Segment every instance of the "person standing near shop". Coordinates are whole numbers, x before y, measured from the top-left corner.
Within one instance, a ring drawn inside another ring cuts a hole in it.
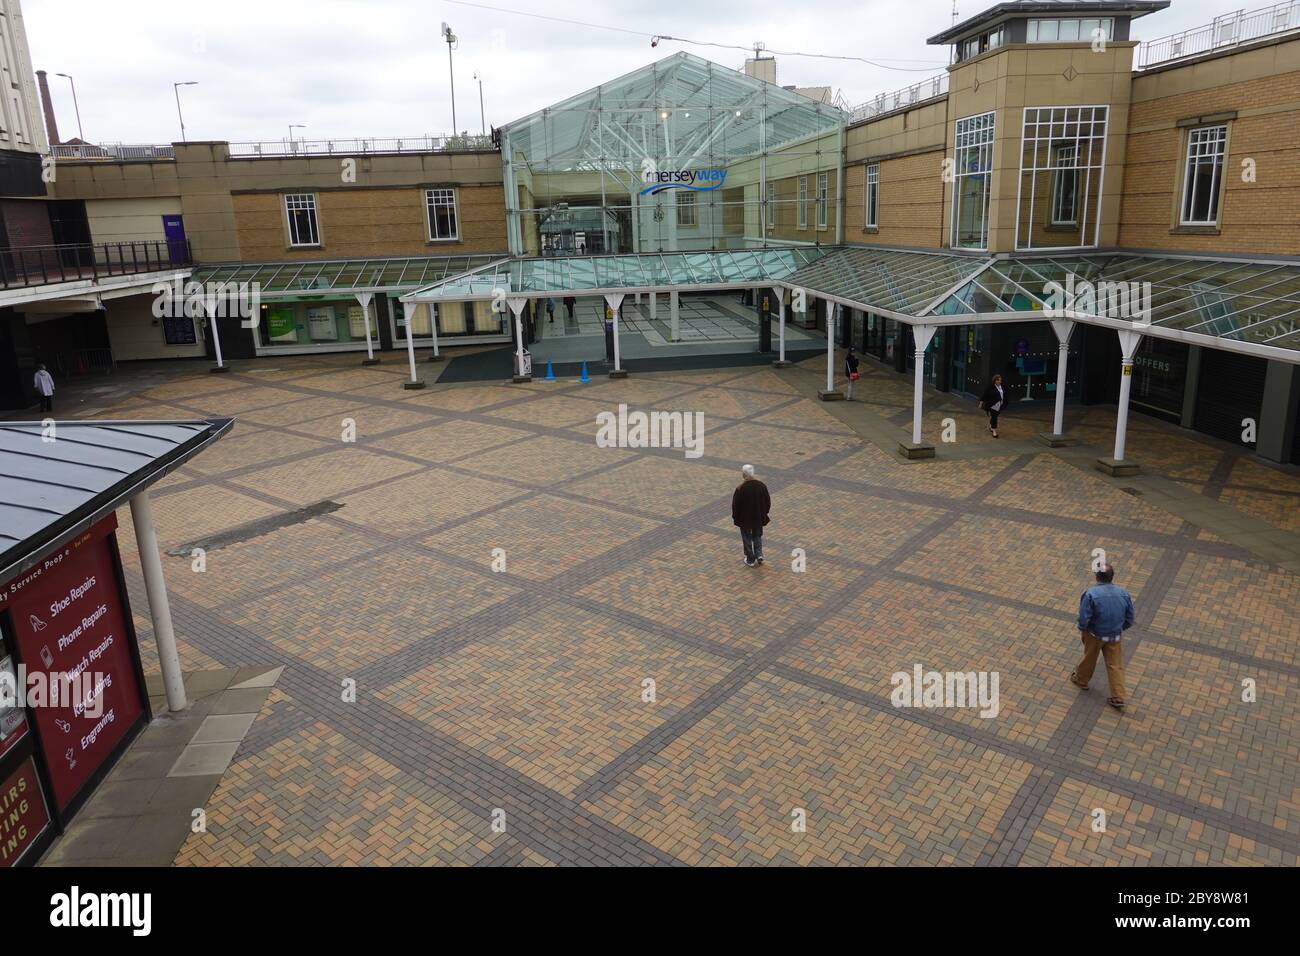
[[[980,406],[988,416],[988,429],[993,437],[998,438],[998,421],[999,415],[1005,404],[1006,398],[1001,374],[995,374],[990,384],[981,397]]]
[[[854,398],[854,392],[856,381],[860,378],[859,369],[859,359],[853,347],[849,346],[845,356],[845,372],[847,380],[846,399],[851,402]]]
[[[576,298],[572,295],[563,297],[563,303],[566,309],[568,321],[572,321],[574,318],[576,302]]]
[[[770,495],[767,486],[755,477],[754,466],[746,463],[742,468],[742,481],[733,493],[732,510],[733,523],[740,529],[746,565],[752,567],[763,564],[762,535],[763,527],[769,523]]]
[[[546,310],[549,322],[553,323],[554,319],[555,305],[554,297],[548,297],[546,301]]]
[[[1108,704],[1121,713],[1125,706],[1125,695],[1121,642],[1123,632],[1135,623],[1135,608],[1130,594],[1124,589],[1114,584],[1114,567],[1105,562],[1095,572],[1096,583],[1081,596],[1077,623],[1084,649],[1084,657],[1069,676],[1071,683],[1083,690],[1087,690],[1099,653],[1103,656],[1110,690]]]
[[[44,364],[39,364],[34,376],[34,387],[40,398],[40,412],[52,412],[52,402],[54,391],[54,383],[52,377]]]

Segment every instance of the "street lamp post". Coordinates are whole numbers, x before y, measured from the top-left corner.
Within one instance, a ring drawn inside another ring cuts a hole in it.
[[[74,109],[78,124],[78,138],[83,142],[85,142],[79,111],[79,107],[75,89],[75,83],[70,75],[62,73],[58,73],[55,75],[69,79],[74,103]]]
[[[451,104],[453,119],[452,135],[456,136],[458,129],[456,115],[454,85],[454,66],[452,52],[457,38],[448,23],[442,22],[442,32],[448,46]]]
[[[173,84],[182,136],[182,143],[186,142],[186,137],[185,126],[179,98],[179,87],[183,86],[198,85],[197,81],[182,81]]]
[[[475,70],[474,79],[477,81],[480,95],[481,131],[484,136],[486,135],[485,116],[484,107],[482,78],[479,72]]]

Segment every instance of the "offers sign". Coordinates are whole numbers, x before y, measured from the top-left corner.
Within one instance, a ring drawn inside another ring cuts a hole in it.
[[[5,584],[3,602],[10,607],[16,643],[25,672],[22,685],[42,746],[57,808],[63,811],[144,712],[119,589],[110,538],[116,527],[116,517],[111,515],[21,576]]]

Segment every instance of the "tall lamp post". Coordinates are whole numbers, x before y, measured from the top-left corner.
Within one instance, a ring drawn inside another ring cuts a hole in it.
[[[451,103],[453,118],[452,136],[456,135],[458,131],[456,115],[454,85],[454,66],[452,52],[457,39],[448,23],[442,22],[442,33],[448,45]]]
[[[474,79],[477,81],[480,95],[481,131],[484,136],[486,135],[485,116],[484,107],[482,78],[479,72],[475,70]]]
[[[183,86],[198,85],[197,81],[184,81],[173,84],[182,135],[182,142],[186,142],[186,134],[185,129],[179,96],[179,87]]]
[[[75,90],[75,83],[70,75],[63,73],[56,73],[57,76],[63,77],[69,79],[74,103],[74,109],[78,124],[78,138],[83,142],[85,142],[79,111],[79,107]]]

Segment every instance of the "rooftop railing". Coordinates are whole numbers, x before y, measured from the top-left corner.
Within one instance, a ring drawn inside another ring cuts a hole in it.
[[[852,108],[850,112],[850,122],[856,123],[947,93],[949,86],[949,76],[946,72],[937,76],[924,80],[902,89],[879,95],[873,99]]]
[[[0,248],[0,289],[17,289],[55,283],[170,270],[193,265],[189,241],[180,239],[90,244],[82,243]]]
[[[124,161],[131,160],[174,160],[174,150],[171,145],[119,144],[60,144],[51,146],[52,153],[56,160]]]
[[[406,137],[371,138],[307,139],[229,143],[230,156],[238,158],[316,156],[351,156],[386,153],[421,153],[447,151],[476,151],[496,149],[491,136],[465,133],[446,136],[429,135]]]
[[[1291,1],[1253,10],[1240,10],[1217,17],[1210,23],[1164,37],[1143,42],[1139,46],[1136,63],[1141,70],[1172,61],[1233,47],[1251,41],[1294,31],[1300,29],[1300,0]]]

